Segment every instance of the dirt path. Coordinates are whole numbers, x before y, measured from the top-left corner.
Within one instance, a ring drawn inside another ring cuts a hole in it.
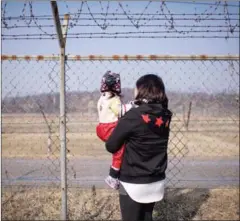
[[[222,159],[216,160],[195,160],[184,158],[181,162],[182,166],[173,167],[173,163],[177,163],[176,159],[169,163],[167,174],[170,180],[167,184],[171,187],[181,187],[192,188],[196,187],[207,188],[215,188],[221,186],[234,186],[239,185],[239,159],[223,160]],[[58,161],[53,162],[46,159],[25,159],[17,158],[13,159],[7,158],[2,158],[2,185],[15,185],[19,184],[30,185],[52,185],[60,182],[60,166]],[[109,167],[109,160],[71,158],[68,168],[68,184],[71,186],[90,186],[95,185],[98,187],[105,187],[103,180],[106,175],[107,175]],[[180,168],[181,173],[178,172]]]

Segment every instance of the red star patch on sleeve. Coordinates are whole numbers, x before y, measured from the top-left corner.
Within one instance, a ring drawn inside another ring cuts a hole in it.
[[[163,123],[162,117],[158,117],[160,118],[156,118],[155,126],[156,124],[159,128]]]
[[[148,123],[152,120],[150,119],[148,114],[144,115],[142,115],[142,119],[143,119],[145,123]]]

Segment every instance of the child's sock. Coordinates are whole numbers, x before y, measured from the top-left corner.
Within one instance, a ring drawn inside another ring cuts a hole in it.
[[[105,178],[105,182],[112,188],[116,190],[119,189],[119,184],[120,184],[119,180],[114,178],[109,175],[109,176]]]
[[[105,181],[111,188],[115,189],[119,189],[119,181],[118,179],[120,174],[120,170],[116,168],[112,167],[110,167],[109,175],[105,180]]]

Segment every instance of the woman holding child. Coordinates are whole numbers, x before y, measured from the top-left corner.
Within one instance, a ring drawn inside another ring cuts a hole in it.
[[[106,149],[113,154],[113,164],[116,157],[119,163],[117,173],[112,173],[115,185],[112,186],[116,189],[119,189],[119,195],[121,212],[123,221],[152,221],[152,215],[155,202],[162,200],[164,193],[164,187],[165,173],[167,166],[167,150],[169,137],[170,125],[172,114],[168,109],[168,100],[165,91],[165,87],[161,78],[156,75],[151,74],[140,77],[136,83],[135,94],[135,100],[128,106],[121,104],[120,94],[114,93],[108,99],[108,106],[107,111],[112,111],[117,117],[114,122],[110,122],[100,123],[97,129],[97,133],[100,138],[106,142]],[[114,87],[114,78],[110,77],[113,81],[104,93]],[[99,116],[101,116],[101,112],[104,108],[102,104],[98,104]],[[110,100],[117,97],[117,102],[110,103]],[[120,88],[120,79],[118,74],[118,84],[118,88]],[[105,76],[105,83],[107,77]]]

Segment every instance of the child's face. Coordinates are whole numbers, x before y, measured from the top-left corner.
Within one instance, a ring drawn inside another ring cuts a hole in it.
[[[136,98],[138,93],[138,91],[136,87],[134,90],[134,98]]]

